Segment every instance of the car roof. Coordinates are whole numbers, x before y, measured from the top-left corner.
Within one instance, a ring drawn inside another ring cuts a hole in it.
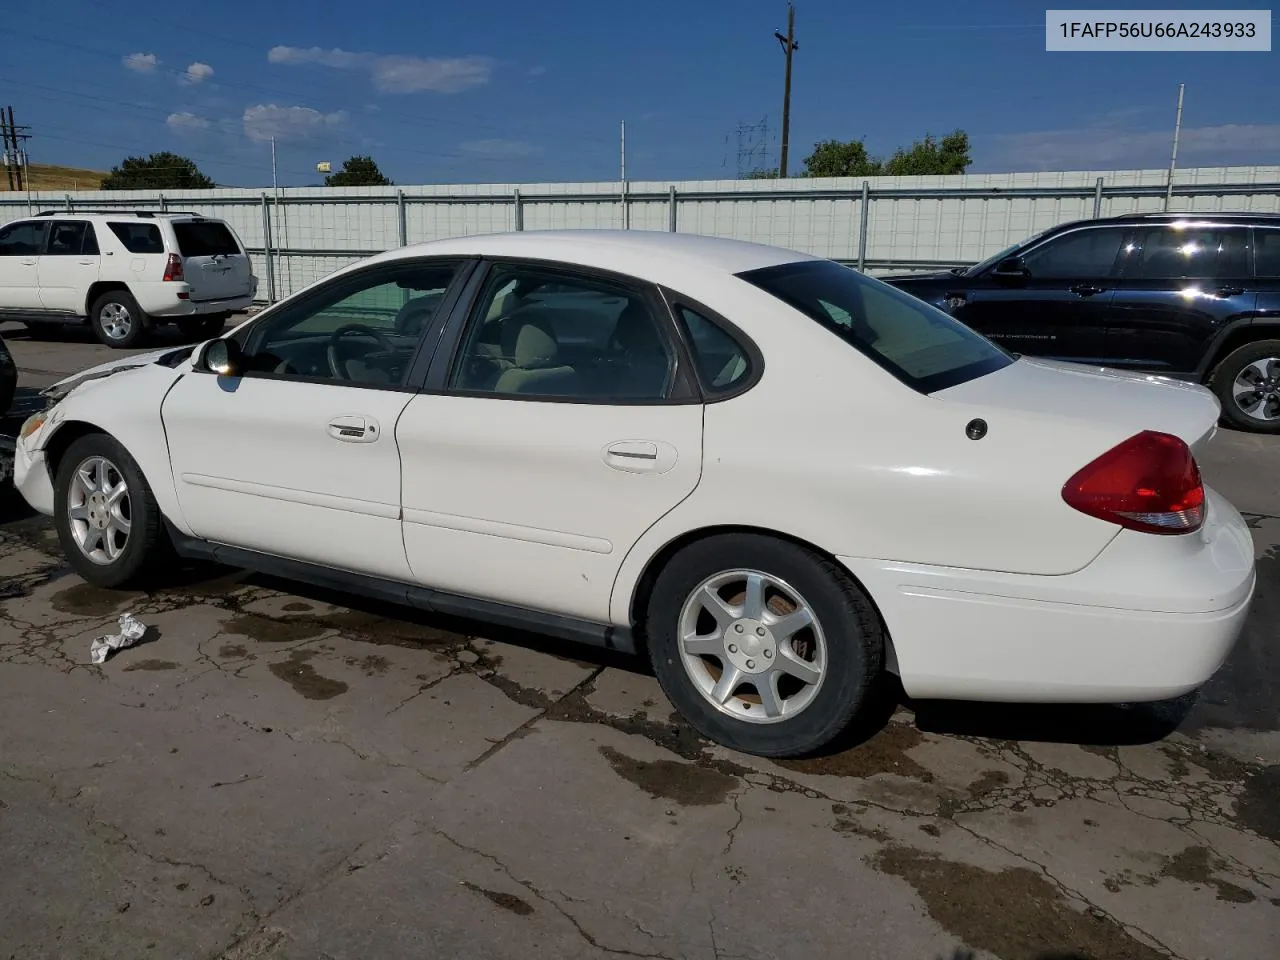
[[[568,230],[520,231],[459,237],[414,244],[381,254],[377,259],[391,260],[414,256],[478,256],[560,261],[638,276],[660,274],[675,264],[688,265],[692,263],[720,272],[733,274],[784,263],[823,258],[779,247],[737,240],[693,234],[643,230],[572,229]]]
[[[123,210],[44,210],[25,219],[57,219],[96,218],[152,220],[160,219],[177,220],[206,220],[222,222],[221,218],[185,211],[145,211]]]
[[[1199,225],[1218,224],[1280,226],[1280,213],[1244,212],[1187,212],[1179,213],[1154,212],[1150,213],[1134,213],[1094,219],[1081,219],[1062,223],[1051,229],[1058,230],[1085,225],[1125,225],[1171,223],[1183,223]]]

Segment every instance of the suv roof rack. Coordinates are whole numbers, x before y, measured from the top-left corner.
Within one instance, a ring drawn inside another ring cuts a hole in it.
[[[189,211],[153,211],[118,209],[104,210],[90,210],[76,209],[74,210],[45,210],[34,215],[38,217],[74,216],[81,215],[126,216],[133,216],[141,218],[154,218],[158,216],[178,216],[204,219],[204,215]]]

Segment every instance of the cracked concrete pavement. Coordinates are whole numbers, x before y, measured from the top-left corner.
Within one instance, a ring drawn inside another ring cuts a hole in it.
[[[640,662],[534,636],[437,618],[233,571],[190,569],[153,594],[96,591],[65,570],[49,523],[11,502],[0,508],[0,958],[155,957],[266,960],[419,956],[728,958],[853,955],[869,958],[934,958],[962,946],[1001,960],[1070,956],[1115,960],[1272,960],[1280,950],[1280,724],[1276,543],[1280,542],[1280,440],[1221,433],[1204,463],[1206,475],[1250,516],[1260,560],[1258,600],[1235,654],[1199,696],[1178,704],[1093,709],[903,703],[846,752],[805,761],[769,762],[709,746],[680,722]],[[109,352],[71,337],[33,342],[3,329],[30,387],[91,364]],[[88,645],[128,610],[150,627],[143,643],[90,666]]]

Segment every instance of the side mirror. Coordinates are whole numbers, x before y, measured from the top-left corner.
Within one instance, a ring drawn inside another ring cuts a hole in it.
[[[1026,278],[1029,274],[1024,261],[1021,257],[1010,257],[998,262],[994,268],[993,275],[1000,278]]]
[[[244,356],[238,342],[232,339],[216,339],[210,341],[203,346],[195,364],[197,368],[222,376],[240,376],[244,367]]]

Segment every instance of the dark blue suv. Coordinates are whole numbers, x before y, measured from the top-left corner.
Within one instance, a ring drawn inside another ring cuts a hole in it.
[[[945,310],[1013,353],[1146,371],[1210,385],[1220,400],[1225,421],[1238,428],[1259,432],[1280,432],[1280,214],[1143,214],[1065,223],[1032,237],[972,267],[939,274],[919,274],[880,278]]]

